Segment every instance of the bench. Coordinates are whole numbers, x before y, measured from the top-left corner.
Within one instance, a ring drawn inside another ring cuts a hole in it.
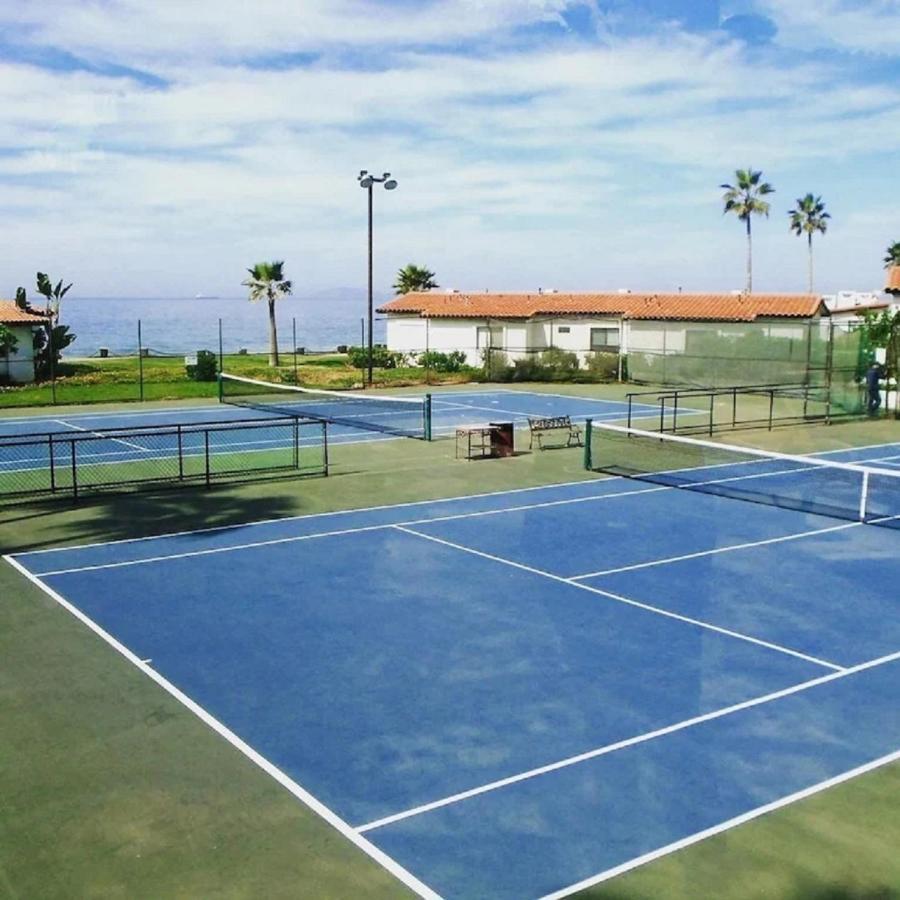
[[[544,439],[547,434],[558,433],[561,440],[565,436],[565,442],[551,445],[570,447],[583,445],[583,432],[581,426],[573,423],[568,415],[563,416],[543,417],[539,418],[533,417],[528,417],[528,423],[530,434],[530,440],[529,447],[532,448],[536,439],[539,449],[545,449]]]

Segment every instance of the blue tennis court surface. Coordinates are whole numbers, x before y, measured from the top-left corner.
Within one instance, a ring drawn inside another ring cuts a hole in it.
[[[627,404],[617,401],[509,390],[436,392],[433,402],[433,424],[435,436],[451,434],[457,425],[492,420],[524,424],[529,416],[538,417],[569,415],[575,419],[593,418],[598,421],[621,421],[627,413]],[[75,413],[68,416],[63,410],[51,417],[0,417],[0,440],[34,434],[52,433],[69,436],[90,435],[100,430],[228,422],[261,422],[272,416],[262,411],[218,404],[181,409]],[[114,437],[104,441],[92,440],[81,456],[82,461],[117,463],[164,458],[177,452],[177,437],[172,433],[167,441],[139,435]],[[274,429],[270,435],[263,429],[250,433],[228,432],[211,435],[213,454],[232,453],[237,450],[266,452],[286,446],[283,430]],[[8,452],[0,462],[0,473],[47,467],[47,451],[42,448],[28,448],[28,452]],[[338,444],[397,439],[374,431],[361,430],[344,424],[329,427],[329,443]],[[187,453],[203,454],[201,434],[186,443]],[[654,407],[636,405],[634,419],[657,414]],[[389,425],[391,414],[381,412],[382,419]],[[398,415],[404,419],[409,413],[403,409]]]
[[[900,618],[896,614],[900,537],[898,531],[716,496],[612,478],[485,495],[304,517],[159,537],[17,555],[13,562],[87,623],[352,839],[425,896],[522,898],[561,896],[900,757]],[[900,443],[831,454],[828,458],[898,463]]]

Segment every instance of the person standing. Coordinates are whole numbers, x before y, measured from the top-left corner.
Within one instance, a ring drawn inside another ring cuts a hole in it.
[[[880,380],[882,376],[882,368],[878,362],[873,362],[866,373],[867,403],[867,411],[870,416],[877,416],[881,403]]]

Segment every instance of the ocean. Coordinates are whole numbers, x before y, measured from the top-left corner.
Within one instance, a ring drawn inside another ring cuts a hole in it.
[[[265,351],[268,347],[268,317],[265,303],[251,303],[246,297],[216,298],[96,298],[72,296],[63,299],[60,323],[68,325],[77,338],[65,353],[66,358],[97,356],[104,347],[113,355],[137,354],[138,344],[138,321],[141,325],[142,346],[153,354],[186,355],[201,349],[218,350],[218,319],[222,319],[223,347],[226,353],[240,350]],[[292,350],[292,320],[296,321],[297,345],[309,351],[333,350],[340,344],[361,344],[361,321],[366,315],[367,300],[364,291],[324,292],[313,296],[290,296],[277,302],[278,343],[283,352]],[[374,341],[383,342],[385,338],[385,322],[376,315]],[[388,297],[375,297],[375,307]]]

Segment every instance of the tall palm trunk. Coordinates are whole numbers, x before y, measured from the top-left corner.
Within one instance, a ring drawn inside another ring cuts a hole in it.
[[[813,295],[814,292],[814,281],[813,258],[812,237],[812,233],[808,233],[808,279],[809,287],[808,292]]]
[[[279,357],[277,335],[277,328],[275,312],[275,297],[268,297],[268,303],[269,325],[269,365],[276,368],[279,364]]]
[[[746,291],[748,294],[752,293],[752,248],[751,223],[749,215],[746,220],[747,248],[747,256]]]

